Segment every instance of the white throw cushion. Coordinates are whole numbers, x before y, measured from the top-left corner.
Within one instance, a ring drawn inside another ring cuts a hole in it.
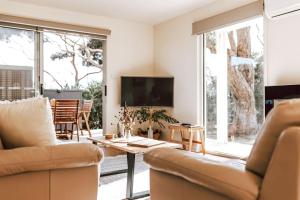
[[[0,103],[0,137],[2,141],[4,147],[9,149],[18,147],[39,146],[52,145],[56,144],[56,138],[54,126],[53,124],[52,113],[48,98],[37,97],[29,99],[11,102],[7,102],[7,101]]]

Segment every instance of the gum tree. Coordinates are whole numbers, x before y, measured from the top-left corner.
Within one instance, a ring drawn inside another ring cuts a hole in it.
[[[72,88],[78,89],[80,86],[80,81],[92,74],[100,74],[103,70],[103,56],[102,41],[95,39],[88,39],[79,37],[77,38],[64,34],[58,34],[57,32],[56,36],[62,41],[63,45],[58,45],[60,51],[56,52],[51,55],[51,58],[53,61],[56,60],[68,59],[73,70],[74,80],[75,85]],[[79,67],[82,66],[91,68],[95,69],[91,72],[89,72],[81,76],[79,74]],[[44,71],[62,88],[64,87],[59,82],[52,74],[47,71]],[[46,38],[44,42],[54,42],[52,39]],[[81,61],[81,65],[78,64],[77,60]]]

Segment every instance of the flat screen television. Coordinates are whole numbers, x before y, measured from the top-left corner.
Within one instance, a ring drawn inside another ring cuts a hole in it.
[[[174,79],[173,77],[135,77],[121,76],[121,106],[127,105],[128,106],[158,106],[173,107]]]
[[[289,99],[296,98],[300,98],[300,85],[282,85],[278,86],[266,86],[265,89],[265,117],[274,106],[274,100],[279,99],[277,100],[284,99]]]

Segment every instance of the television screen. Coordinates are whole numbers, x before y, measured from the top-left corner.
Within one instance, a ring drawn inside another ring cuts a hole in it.
[[[300,98],[300,85],[283,85],[279,86],[266,86],[265,89],[265,117],[274,106],[274,100],[290,99],[295,98]]]
[[[127,105],[128,106],[160,106],[173,107],[173,92],[174,78],[152,77],[121,77],[121,106]]]

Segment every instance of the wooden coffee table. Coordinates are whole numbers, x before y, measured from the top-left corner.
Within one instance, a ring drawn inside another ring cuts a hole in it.
[[[142,192],[133,194],[134,175],[135,165],[135,155],[138,154],[143,154],[148,151],[157,148],[165,147],[170,148],[182,148],[182,145],[174,143],[166,142],[165,142],[161,144],[149,147],[136,147],[127,145],[129,141],[146,140],[152,140],[150,139],[137,136],[133,136],[127,141],[123,140],[119,141],[111,140],[106,140],[102,138],[98,137],[92,137],[88,138],[94,145],[100,144],[105,145],[103,146],[114,148],[123,151],[127,153],[127,164],[128,168],[126,169],[119,170],[103,173],[101,173],[100,177],[118,174],[123,173],[127,173],[127,180],[126,199],[136,199],[144,197],[149,196],[149,191]]]

